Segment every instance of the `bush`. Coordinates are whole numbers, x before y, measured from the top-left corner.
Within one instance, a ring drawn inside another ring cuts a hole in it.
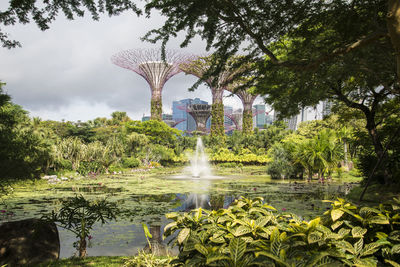
[[[319,217],[309,221],[305,221],[293,214],[285,213],[280,215],[273,207],[263,203],[262,197],[251,200],[243,198],[235,201],[228,209],[210,211],[199,208],[188,213],[180,214],[176,212],[165,215],[172,221],[164,228],[164,237],[172,236],[172,241],[179,249],[179,256],[170,263],[180,266],[342,266],[368,266],[387,265],[398,266],[400,259],[400,199],[395,199],[394,203],[382,204],[378,207],[357,207],[341,199],[332,202],[332,208]]]
[[[125,168],[135,168],[139,167],[141,163],[139,159],[132,157],[128,157],[130,158],[123,158],[122,161],[122,166]]]
[[[78,169],[77,167],[77,172],[81,175],[85,176],[89,174],[90,173],[101,173],[104,169],[103,165],[98,162],[93,161],[91,162],[83,161],[81,162],[80,163]]]

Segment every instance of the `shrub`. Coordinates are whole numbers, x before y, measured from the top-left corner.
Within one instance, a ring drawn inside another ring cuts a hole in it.
[[[93,161],[91,162],[83,161],[81,162],[80,163],[78,169],[77,167],[77,172],[81,175],[85,176],[89,174],[90,173],[100,173],[103,171],[104,167],[98,162]]]
[[[210,211],[199,208],[188,213],[180,214],[176,212],[167,214],[167,218],[173,221],[165,227],[164,237],[172,236],[171,242],[179,248],[179,256],[170,263],[180,266],[326,266],[365,266],[390,265],[397,266],[400,261],[400,199],[395,200],[394,204],[382,204],[378,207],[357,207],[341,199],[332,202],[332,208],[322,216],[307,222],[290,213],[278,214],[274,208],[264,203],[262,197],[251,200],[243,198],[235,201],[228,209]]]
[[[122,162],[122,166],[125,168],[135,168],[139,167],[141,163],[139,159],[132,157],[128,157],[130,158],[123,158]]]

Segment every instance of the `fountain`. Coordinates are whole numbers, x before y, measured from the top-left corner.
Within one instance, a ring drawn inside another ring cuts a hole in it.
[[[199,136],[197,139],[196,149],[194,154],[191,160],[190,159],[191,164],[190,166],[192,178],[211,177],[211,170],[209,165],[207,156],[204,151],[204,148],[202,140]]]

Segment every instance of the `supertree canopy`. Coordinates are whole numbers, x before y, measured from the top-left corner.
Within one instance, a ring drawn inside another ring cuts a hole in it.
[[[172,50],[167,50],[165,54],[165,58],[162,58],[161,49],[133,49],[122,51],[112,56],[111,61],[118,66],[135,72],[144,78],[150,86],[151,92],[151,119],[162,121],[162,90],[166,82],[173,76],[181,71],[179,65],[185,62],[188,58],[188,56]]]
[[[216,136],[224,136],[224,118],[223,95],[224,90],[226,90],[226,87],[236,76],[242,70],[239,68],[232,69],[228,67],[228,63],[224,70],[220,71],[218,75],[208,75],[210,69],[214,63],[212,56],[206,56],[204,57],[198,57],[190,61],[181,64],[180,66],[181,70],[187,74],[191,74],[199,78],[205,82],[209,87],[211,89],[212,95],[211,122],[211,135]]]

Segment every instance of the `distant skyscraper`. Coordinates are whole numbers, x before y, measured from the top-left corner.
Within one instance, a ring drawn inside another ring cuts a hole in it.
[[[224,124],[225,128],[228,127],[232,126],[234,124],[232,120],[232,119],[227,116],[224,116]],[[229,106],[224,106],[224,113],[225,115],[229,115],[230,116],[233,112],[233,108]]]
[[[171,126],[173,124],[172,115],[170,114],[164,114],[163,112],[162,117],[162,121],[163,121],[169,125]],[[142,122],[147,121],[148,121],[152,118],[150,116],[146,116],[144,114],[141,120]]]
[[[253,107],[255,110],[255,114],[256,114],[253,118],[254,127],[260,128],[264,128],[264,126],[266,123],[265,105],[263,104],[257,104],[259,105],[254,105]]]

